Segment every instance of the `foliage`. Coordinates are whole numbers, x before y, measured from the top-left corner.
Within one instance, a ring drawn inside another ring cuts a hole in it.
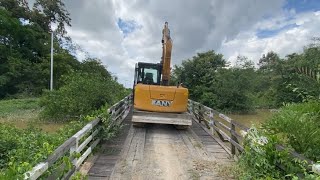
[[[38,163],[46,159],[47,156],[53,152],[55,148],[56,148],[72,135],[82,128],[85,122],[72,122],[66,126],[62,129],[55,133],[51,134],[43,132],[39,129],[35,128],[31,126],[27,129],[23,130],[14,128],[14,127],[8,125],[0,124],[0,154],[1,158],[0,167],[0,179],[11,179],[15,177],[19,179],[23,177],[23,173],[29,170]]]
[[[316,161],[320,159],[320,151],[318,147],[320,146],[320,101],[312,101],[299,104],[293,104],[287,105],[281,108],[280,112],[274,115],[270,120],[265,123],[264,127],[268,132],[269,134],[276,135],[282,140],[282,144],[286,145],[293,148],[294,150],[312,160]]]
[[[32,126],[27,129],[21,130],[5,124],[0,124],[0,179],[21,179],[24,177],[24,173],[32,169],[37,164],[45,160],[56,148],[82,128],[85,124],[99,117],[102,121],[102,130],[98,136],[103,139],[109,139],[115,136],[120,131],[121,125],[111,126],[109,115],[105,110],[110,106],[104,106],[88,115],[83,116],[78,120],[69,122],[68,124],[54,133],[50,134],[44,132]],[[63,163],[70,164],[70,157],[64,156],[51,168],[46,172],[44,176],[50,175],[51,173],[55,171],[59,164]],[[82,138],[80,142],[89,136],[87,135]],[[75,178],[80,178],[82,177],[76,174]],[[70,167],[68,165],[66,171],[68,171]]]
[[[266,179],[270,178],[281,179],[288,177],[295,179],[302,176],[306,179],[319,179],[320,176],[309,172],[306,162],[293,158],[288,152],[291,151],[295,151],[309,159],[315,162],[319,161],[320,157],[320,152],[318,147],[320,146],[320,125],[319,127],[320,106],[319,101],[310,101],[305,103],[295,104],[289,104],[280,109],[280,111],[273,116],[264,124],[263,124],[261,129],[251,128],[245,138],[244,144],[245,150],[240,159],[238,164],[239,168],[240,179]],[[279,151],[275,146],[280,144],[288,148],[284,151]]]
[[[0,75],[0,98],[20,95],[29,96],[37,96],[42,93],[42,89],[45,89],[49,87],[49,80],[50,34],[50,25],[54,23],[58,24],[58,32],[61,36],[65,34],[65,25],[70,25],[70,20],[68,12],[65,10],[64,5],[60,0],[47,1],[37,0],[35,6],[32,10],[29,9],[28,4],[25,0],[0,0]],[[56,60],[63,59],[66,64],[71,64],[70,61],[77,61],[73,56],[70,60],[70,55],[67,51],[63,50],[61,45],[55,41],[54,48],[55,48]],[[60,72],[65,72],[65,66],[62,66],[57,72],[55,80],[59,79],[63,73]],[[74,65],[72,68],[77,69]],[[67,65],[66,68],[71,69]]]
[[[182,82],[190,91],[190,98],[203,104],[220,110],[236,112],[246,112],[250,111],[252,107],[251,100],[249,97],[249,91],[251,86],[250,76],[253,76],[254,70],[251,61],[243,57],[238,58],[239,61],[237,67],[227,68],[227,64],[222,55],[211,51],[203,53],[199,53],[191,59],[182,62],[182,66],[175,66],[173,73],[172,83]]]
[[[304,179],[313,179],[320,178],[320,176],[310,173],[307,169],[308,165],[303,161],[294,158],[290,155],[288,151],[278,151],[275,146],[280,143],[279,137],[272,135],[268,134],[266,130],[253,128],[250,129],[245,137],[244,145],[245,149],[241,155],[237,165],[236,172],[240,180],[241,179],[284,179],[288,178],[293,179],[298,179],[298,177],[304,177]]]
[[[42,112],[43,117],[58,120],[63,120],[67,118],[73,117],[77,117],[88,114],[106,104],[113,104],[126,95],[126,91],[123,87],[113,80],[107,77],[103,77],[97,74],[79,73],[74,73],[71,75],[66,77],[64,81],[64,85],[59,90],[51,91],[47,91],[41,99],[40,104],[45,107]]]
[[[38,109],[38,99],[34,98],[29,98],[25,99],[16,99],[4,100],[0,101],[0,117],[5,117],[13,113],[16,113],[18,109],[19,110],[31,110]]]

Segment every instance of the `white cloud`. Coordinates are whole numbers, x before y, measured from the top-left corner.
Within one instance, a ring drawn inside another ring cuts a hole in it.
[[[257,63],[262,54],[265,54],[270,51],[273,51],[277,53],[282,57],[288,54],[296,52],[302,52],[304,46],[309,45],[312,37],[316,36],[320,36],[320,31],[319,33],[318,27],[320,27],[320,11],[317,12],[309,12],[298,14],[296,14],[291,18],[290,23],[294,23],[300,26],[289,29],[285,29],[281,31],[276,35],[268,38],[259,39],[255,34],[258,28],[259,29],[261,24],[269,24],[268,29],[276,29],[282,26],[279,26],[280,23],[284,27],[288,21],[286,21],[287,17],[276,17],[272,20],[271,18],[269,23],[267,21],[259,22],[255,25],[254,25],[252,29],[248,31],[239,33],[235,39],[227,42],[223,42],[222,46],[220,47],[219,52],[223,53],[228,59],[229,61],[234,63],[238,55],[248,56],[252,60]],[[281,19],[283,20],[277,22],[276,24],[274,19]]]
[[[72,27],[67,30],[72,39],[91,55],[102,60],[109,70],[118,77],[120,82],[131,88],[133,78],[134,64],[139,61],[154,62],[159,62],[161,55],[161,44],[163,23],[168,20],[173,40],[173,47],[172,60],[173,64],[180,64],[182,60],[193,57],[197,52],[213,49],[224,54],[226,58],[232,61],[239,54],[247,56],[251,59],[256,59],[269,50],[273,50],[283,55],[288,52],[300,50],[308,41],[309,36],[317,33],[316,29],[320,25],[313,23],[318,22],[319,16],[315,17],[313,13],[296,14],[294,10],[282,10],[285,0],[258,1],[254,0],[238,1],[203,0],[199,1],[189,0],[179,0],[175,1],[169,0],[158,1],[138,0],[133,1],[123,0],[108,0],[92,1],[79,0],[75,1],[66,1],[66,5],[71,15],[72,21]],[[299,27],[281,32],[272,38],[259,39],[255,34],[258,29],[276,29],[295,22]],[[137,23],[140,27],[125,36],[117,25],[119,18]]]

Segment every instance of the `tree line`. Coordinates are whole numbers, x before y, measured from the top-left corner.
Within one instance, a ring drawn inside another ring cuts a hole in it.
[[[244,56],[239,56],[236,63],[232,65],[226,61],[222,54],[211,51],[200,53],[189,59],[184,60],[181,65],[176,65],[173,70],[171,84],[182,82],[190,91],[190,98],[206,105],[220,110],[236,112],[248,112],[256,108],[273,108],[278,107],[285,103],[296,102],[301,102],[307,99],[319,97],[320,38],[313,38],[314,43],[304,48],[303,52],[289,54],[282,58],[276,53],[271,51],[261,57],[255,65],[252,60]],[[97,74],[104,79],[113,81],[112,77],[99,60],[89,57],[80,63],[74,55],[77,47],[68,36],[65,27],[71,25],[71,18],[62,0],[54,0],[50,1],[36,0],[31,9],[26,0],[0,0],[0,99],[30,96],[41,96],[45,89],[49,89],[50,69],[50,39],[51,25],[56,23],[57,27],[54,40],[54,88],[59,89],[70,82],[68,77],[76,73],[89,74]]]
[[[44,108],[42,112],[43,117],[62,120],[89,114],[103,106],[107,105],[111,105],[129,93],[122,85],[121,86],[105,67],[99,59],[93,58],[87,55],[86,59],[81,62],[75,57],[76,50],[81,50],[66,33],[66,26],[71,26],[71,18],[62,0],[53,0],[49,1],[41,0],[36,0],[31,9],[26,0],[0,0],[0,99],[7,98],[41,97],[40,103]],[[58,25],[54,33],[54,48],[53,79],[54,91],[48,91],[50,82],[50,66],[51,40],[52,24]]]
[[[254,64],[254,62],[247,57],[243,56],[238,56],[236,63],[232,65],[225,60],[222,54],[211,51],[200,53],[193,57],[183,61],[181,65],[175,65],[172,74],[171,84],[183,83],[190,91],[190,98],[213,108],[229,112],[249,112],[257,108],[277,108],[287,103],[300,102],[312,99],[318,99],[319,95],[320,52],[319,38],[314,38],[312,43],[303,49],[303,53],[294,53],[286,55],[284,58],[280,58],[278,54],[272,51],[265,54],[258,60],[258,64]]]

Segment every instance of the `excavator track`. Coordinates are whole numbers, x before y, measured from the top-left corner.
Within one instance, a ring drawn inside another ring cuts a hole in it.
[[[233,162],[233,160],[223,145],[202,129],[202,127],[195,121],[190,128],[183,130],[176,129],[173,125],[159,124],[147,124],[143,127],[137,128],[132,126],[131,122],[132,114],[130,114],[124,122],[124,128],[121,135],[112,141],[106,142],[102,147],[96,159],[88,173],[88,179],[180,179],[233,179],[232,175],[226,172]]]

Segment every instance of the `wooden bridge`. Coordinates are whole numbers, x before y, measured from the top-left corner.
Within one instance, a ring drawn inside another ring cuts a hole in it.
[[[191,127],[186,130],[178,130],[171,125],[149,124],[144,127],[138,128],[131,126],[132,113],[131,108],[132,101],[130,96],[128,96],[107,110],[110,114],[108,127],[103,127],[100,119],[96,119],[89,123],[81,130],[65,142],[52,153],[45,162],[40,163],[31,170],[25,174],[25,179],[69,179],[73,176],[82,175],[86,176],[90,179],[233,179],[232,175],[228,172],[237,158],[237,155],[243,151],[241,144],[243,138],[239,131],[247,132],[248,128],[234,121],[225,115],[214,110],[199,103],[189,100],[188,106],[188,110],[193,119],[193,123]],[[106,141],[101,140],[98,134],[102,128],[111,128],[116,125],[121,125],[122,127],[120,134],[110,140]],[[67,157],[70,162],[62,161],[63,157]],[[98,145],[93,155],[89,156]]]

